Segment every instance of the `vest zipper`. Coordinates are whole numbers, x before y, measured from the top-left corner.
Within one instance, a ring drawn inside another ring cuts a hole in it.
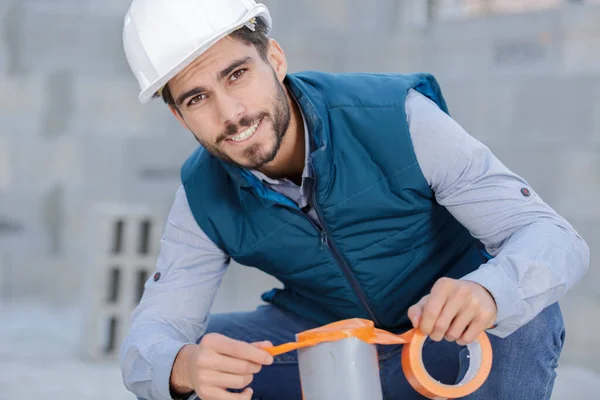
[[[301,214],[305,218],[307,218],[312,225],[319,233],[321,250],[329,250],[332,254],[336,262],[344,274],[348,282],[351,286],[355,294],[359,299],[361,304],[377,327],[379,325],[378,321],[374,315],[369,305],[364,292],[355,278],[347,263],[341,254],[334,242],[330,239],[329,235],[325,229],[325,225],[323,222],[323,218],[316,204],[316,199],[314,194],[311,195],[319,221],[323,225],[323,229],[313,221],[310,216],[295,208],[280,203],[277,205]]]
[[[378,321],[373,312],[369,304],[363,289],[355,277],[351,269],[336,244],[333,240],[327,225],[319,207],[316,196],[317,180],[317,175],[314,166],[311,161],[311,166],[313,174],[313,181],[311,197],[312,199],[312,204],[315,209],[319,221],[322,227],[322,229],[317,226],[307,214],[306,216],[317,228],[320,232],[321,236],[321,248],[324,249],[326,248],[330,250],[336,261],[359,300],[363,307],[365,309],[377,327],[379,325]]]
[[[317,224],[306,214],[298,208],[294,208],[282,203],[276,203],[277,205],[288,209],[300,214],[311,223],[319,233],[320,239],[320,248],[323,250],[328,249],[332,254],[336,262],[344,274],[346,279],[352,288],[355,294],[358,298],[361,304],[376,326],[380,326],[378,321],[373,312],[368,302],[364,291],[356,279],[347,262],[344,258],[336,244],[332,239],[331,235],[327,226],[316,199],[317,175],[314,166],[310,164],[312,169],[314,178],[312,178],[313,183],[312,188],[311,199],[321,226]]]
[[[329,246],[326,233],[322,230],[320,230],[321,242],[321,249],[324,250],[329,248]]]

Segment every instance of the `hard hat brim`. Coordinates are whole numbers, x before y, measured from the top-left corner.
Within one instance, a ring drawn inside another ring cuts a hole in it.
[[[256,17],[262,17],[265,21],[267,28],[267,34],[270,33],[272,26],[272,20],[267,7],[262,4],[257,4],[247,12],[245,16],[235,23],[230,26],[225,28],[220,32],[209,42],[198,48],[191,53],[166,74],[155,81],[139,94],[139,101],[143,104],[148,103],[157,97],[158,91],[162,88],[174,77],[183,70],[202,54],[220,40],[239,28],[243,26],[252,19]]]

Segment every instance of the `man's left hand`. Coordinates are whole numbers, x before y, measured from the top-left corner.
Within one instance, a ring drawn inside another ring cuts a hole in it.
[[[430,294],[425,296],[416,304],[409,308],[408,315],[414,327],[435,341],[441,341],[443,337],[448,341],[453,341],[462,346],[473,342],[481,332],[491,327],[495,322],[497,314],[497,309],[495,301],[489,292],[482,286],[474,282],[445,278],[441,278],[433,286]]]

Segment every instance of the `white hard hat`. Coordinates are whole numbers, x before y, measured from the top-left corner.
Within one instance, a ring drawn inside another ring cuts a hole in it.
[[[183,70],[194,60],[219,40],[242,26],[252,26],[250,21],[256,17],[262,17],[267,27],[267,33],[271,31],[272,21],[267,7],[252,0],[133,0],[124,22],[123,36],[124,48],[129,65],[140,86],[139,100],[143,103],[151,101],[170,79]]]

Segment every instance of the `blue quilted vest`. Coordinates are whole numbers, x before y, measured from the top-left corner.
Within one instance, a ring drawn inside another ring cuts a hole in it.
[[[314,223],[289,199],[266,186],[251,173],[220,161],[201,148],[193,153],[182,168],[182,180],[193,215],[202,230],[223,250],[241,264],[256,267],[281,281],[285,286],[263,294],[263,300],[323,324],[342,319],[357,317],[371,319],[381,328],[398,331],[409,328],[407,309],[430,291],[434,282],[441,277],[459,278],[478,268],[484,261],[477,241],[437,202],[420,169],[413,150],[405,114],[405,99],[409,89],[413,88],[433,100],[447,113],[446,105],[436,80],[430,74],[330,74],[311,72],[286,76],[285,83],[302,108],[315,150],[309,156],[309,165],[314,176],[312,202],[322,226]]]

